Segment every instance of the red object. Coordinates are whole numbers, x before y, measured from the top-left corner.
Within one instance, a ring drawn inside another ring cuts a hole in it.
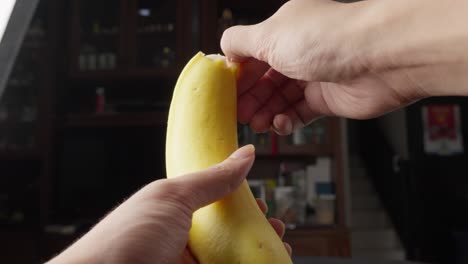
[[[103,113],[105,110],[105,103],[106,105],[105,98],[104,89],[100,88],[96,90],[96,113]]]
[[[275,156],[276,155],[278,154],[278,137],[276,133],[272,132],[271,133],[271,155]]]
[[[453,105],[432,105],[427,108],[427,111],[429,135],[430,140],[437,140],[443,138],[453,139],[452,140],[456,139],[455,118],[455,114]]]

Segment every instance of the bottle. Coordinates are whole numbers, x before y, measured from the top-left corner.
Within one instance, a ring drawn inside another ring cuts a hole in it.
[[[98,56],[98,65],[97,65],[99,70],[105,70],[109,69],[108,64],[107,58],[107,54],[105,53],[100,53]]]
[[[97,87],[96,92],[96,113],[103,113],[105,109],[105,103],[106,105],[105,98],[105,89],[102,87]]]
[[[230,8],[225,8],[222,13],[222,15],[219,19],[218,24],[218,38],[221,38],[222,35],[225,30],[230,27],[234,25],[233,14]]]
[[[101,33],[101,29],[100,22],[96,20],[96,22],[95,20],[92,26],[92,30],[93,34],[97,35]]]
[[[278,177],[278,186],[281,187],[285,186],[286,184],[286,164],[283,162],[281,162],[280,165]]]
[[[306,138],[304,132],[304,128],[300,128],[302,129],[297,129],[297,130],[293,132],[292,139],[294,145],[301,145],[306,143]]]
[[[116,67],[116,56],[113,52],[109,52],[108,54],[107,52],[107,60],[108,68],[111,69],[115,69]]]

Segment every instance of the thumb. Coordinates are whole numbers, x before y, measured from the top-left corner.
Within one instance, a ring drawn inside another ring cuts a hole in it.
[[[224,31],[222,36],[220,45],[223,52],[227,57],[233,60],[238,62],[242,62],[249,58],[254,58],[258,60],[265,61],[266,58],[259,58],[259,54],[261,54],[265,41],[259,41],[259,36],[263,35],[261,31],[260,23],[256,25],[250,25],[234,26],[229,28]]]
[[[253,164],[255,155],[254,154],[255,150],[253,145],[247,145],[237,150],[228,158],[222,162],[205,170],[189,174],[179,177],[171,179],[177,183],[181,190],[185,190],[183,195],[187,195],[186,200],[193,211],[212,203],[223,198],[238,188],[245,179]]]

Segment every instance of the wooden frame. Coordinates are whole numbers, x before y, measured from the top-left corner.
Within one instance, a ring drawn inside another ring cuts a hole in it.
[[[185,45],[192,46],[193,44],[190,35],[191,21],[189,18],[192,5],[191,1],[176,0],[176,21],[175,30],[176,44],[175,48],[176,56],[176,63],[168,68],[148,67],[141,67],[137,65],[137,43],[138,39],[137,28],[137,21],[136,17],[138,6],[138,1],[118,0],[120,8],[120,21],[119,42],[117,66],[115,70],[97,70],[81,72],[77,69],[79,52],[81,40],[80,23],[80,0],[72,0],[72,6],[70,38],[70,51],[71,61],[70,76],[75,79],[96,79],[105,80],[119,78],[123,79],[134,78],[172,78],[176,77],[191,54]]]

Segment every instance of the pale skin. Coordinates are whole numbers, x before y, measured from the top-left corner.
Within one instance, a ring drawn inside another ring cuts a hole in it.
[[[349,118],[364,119],[379,116],[429,96],[467,96],[468,89],[464,86],[468,81],[468,1],[464,0],[418,0],[366,1],[350,4],[337,3],[327,0],[292,0],[287,3],[270,18],[259,24],[250,26],[237,26],[229,29],[224,33],[221,43],[223,51],[229,59],[242,63],[238,84],[238,118],[241,123],[248,123],[256,132],[264,132],[272,128],[283,136],[323,116],[340,116]],[[49,263],[197,263],[187,246],[192,213],[197,209],[227,195],[240,184],[247,174],[254,160],[254,150],[250,147],[244,147],[222,163],[206,170],[172,179],[155,181],[142,189],[114,210],[84,236]],[[281,237],[284,233],[284,225],[273,218],[270,223]],[[259,202],[259,209],[266,211],[265,203]]]
[[[222,198],[237,188],[245,178],[254,161],[254,147],[249,145],[239,149],[223,162],[206,170],[170,179],[158,180],[146,186],[131,197],[108,215],[89,232],[62,253],[48,263],[116,263],[182,263],[186,264],[197,263],[196,259],[191,253],[187,245],[192,215],[195,210]],[[279,220],[272,218],[268,221],[281,238],[284,234],[284,224]],[[267,208],[264,202],[259,200],[259,210],[266,212]],[[285,244],[286,250],[291,253],[290,245]]]
[[[467,23],[468,1],[460,0],[449,1],[435,0],[431,1],[419,0],[366,1],[349,4],[339,3],[327,0],[293,0],[288,2],[271,17],[259,24],[250,26],[236,26],[225,31],[220,45],[227,57],[244,65],[238,84],[238,118],[241,123],[248,123],[257,132],[265,132],[271,128],[284,135],[323,116],[338,116],[356,119],[364,119],[376,117],[429,96],[467,95],[468,67],[468,34]]]

